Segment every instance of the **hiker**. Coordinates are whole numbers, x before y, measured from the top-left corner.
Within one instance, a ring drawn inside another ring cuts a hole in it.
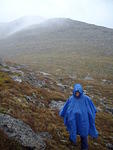
[[[97,138],[98,136],[98,131],[96,130],[95,123],[96,108],[93,103],[89,96],[88,96],[83,93],[83,89],[81,84],[75,84],[74,87],[72,96],[69,97],[69,98],[61,109],[59,113],[60,116],[63,117],[65,126],[67,127],[67,132],[68,130],[70,135],[69,140],[75,144],[76,146],[76,139],[77,135],[80,135],[81,141],[81,150],[88,150],[88,135],[89,135],[94,138]]]

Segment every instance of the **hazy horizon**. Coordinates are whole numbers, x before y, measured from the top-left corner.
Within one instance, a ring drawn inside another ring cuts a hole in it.
[[[20,18],[24,16],[40,16],[46,18],[69,18],[75,20],[84,22],[97,25],[106,27],[111,28],[113,28],[113,12],[112,14],[113,6],[113,2],[112,0],[106,1],[108,0],[94,0],[96,1],[90,0],[78,0],[80,1],[74,0],[61,0],[63,1],[57,0],[13,0],[0,0],[0,21],[1,23],[5,22],[9,22],[16,19]]]

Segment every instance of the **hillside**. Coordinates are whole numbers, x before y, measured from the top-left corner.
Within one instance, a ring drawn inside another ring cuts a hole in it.
[[[12,60],[18,63],[22,63],[30,65],[32,69],[37,70],[43,71],[48,70],[49,73],[59,74],[60,76],[65,75],[77,76],[78,77],[83,78],[89,74],[94,78],[106,78],[111,80],[113,72],[113,33],[113,29],[110,29],[81,22],[73,20],[66,18],[56,18],[52,19],[49,19],[41,23],[36,25],[32,25],[5,38],[0,40],[0,55],[5,57],[8,60]]]
[[[32,52],[47,51],[68,51],[72,52],[75,51],[79,53],[86,54],[87,56],[87,52],[92,54],[109,55],[109,56],[113,54],[113,49],[112,51],[113,43],[113,30],[111,29],[106,28],[93,25],[65,18],[60,18],[58,19],[51,19],[44,21],[41,23],[33,26],[29,26],[29,28],[20,31],[10,36],[9,36],[5,39],[0,41],[1,51],[1,52],[5,50],[5,53],[9,52],[14,55],[15,54],[28,53]]]
[[[86,77],[85,80],[77,79],[67,76],[57,79],[55,79],[54,75],[39,71],[35,72],[30,68],[24,64],[16,64],[12,62],[2,62],[1,60],[0,65],[0,148],[3,150],[8,150],[12,149],[21,150],[36,149],[59,150],[74,150],[75,148],[68,140],[68,134],[63,124],[63,120],[58,115],[59,110],[69,96],[72,92],[73,87],[74,83],[81,83],[84,88],[84,92],[91,96],[93,101],[97,107],[98,112],[96,118],[96,125],[99,132],[99,136],[98,140],[96,140],[89,138],[89,149],[92,150],[103,150],[112,149],[113,147],[113,111],[112,106],[113,108],[112,100],[113,102],[113,83],[106,80],[100,81]],[[80,150],[80,140],[78,137],[78,144],[75,149]]]
[[[43,149],[52,150],[74,150],[75,146],[68,141],[69,136],[64,126],[63,121],[59,116],[58,113],[63,104],[72,93],[74,83],[82,83],[85,93],[91,97],[98,110],[96,117],[96,125],[99,132],[99,138],[95,140],[89,137],[89,150],[101,150],[113,149],[113,82],[113,29],[110,29],[89,24],[65,18],[59,18],[49,19],[34,25],[26,22],[24,17],[23,21],[22,21],[16,20],[8,26],[7,30],[2,28],[4,24],[0,25],[0,32],[3,31],[0,41],[0,148],[3,150],[21,150],[38,149],[45,150]],[[76,150],[80,150],[80,139],[78,138]],[[19,22],[16,26],[19,30],[13,31],[15,24],[19,21]],[[4,62],[2,58],[4,58]]]

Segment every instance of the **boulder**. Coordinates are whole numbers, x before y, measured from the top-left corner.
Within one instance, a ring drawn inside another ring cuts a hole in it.
[[[44,150],[46,148],[46,144],[45,143],[39,134],[36,134],[31,128],[31,127],[22,121],[18,119],[14,118],[9,115],[3,114],[0,113],[0,128],[6,133],[9,138],[12,138],[20,143],[25,147],[30,148],[28,149],[39,150]]]

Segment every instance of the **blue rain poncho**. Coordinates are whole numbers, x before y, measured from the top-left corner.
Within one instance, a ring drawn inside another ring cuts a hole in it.
[[[85,137],[89,135],[95,138],[99,137],[98,136],[98,131],[96,130],[95,123],[96,108],[93,103],[91,99],[86,95],[83,93],[83,89],[81,85],[79,84],[75,84],[74,87],[73,91],[73,95],[69,97],[69,98],[66,102],[62,108],[59,113],[60,116],[63,117],[65,126],[66,126],[68,131],[69,131],[70,136],[70,140],[72,140],[75,144],[76,142],[76,136],[79,135],[83,137]],[[76,97],[75,92],[79,91],[80,95],[79,97]]]

